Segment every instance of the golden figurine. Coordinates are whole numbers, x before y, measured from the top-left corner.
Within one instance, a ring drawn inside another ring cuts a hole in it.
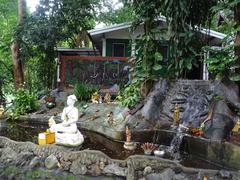
[[[239,117],[233,129],[232,130],[233,133],[239,133],[240,131],[240,119]]]
[[[3,107],[1,105],[0,110],[0,117],[3,115],[4,111],[5,111]]]
[[[175,104],[174,110],[173,114],[174,124],[178,125],[180,121],[180,106],[177,104]]]
[[[127,125],[125,130],[126,134],[126,142],[131,142],[131,131]]]
[[[132,142],[131,141],[132,132],[131,131],[127,125],[125,130],[126,136],[126,142],[124,143],[124,147],[126,150],[130,150],[131,151],[135,149],[136,149],[136,143]]]
[[[104,102],[108,104],[111,102],[111,97],[110,93],[106,93],[104,97]]]
[[[98,92],[96,90],[96,92],[92,94],[91,99],[92,102],[95,103],[99,103],[100,99],[100,96]]]
[[[109,124],[113,124],[114,119],[113,118],[113,112],[111,110],[111,112],[107,114],[107,121]]]

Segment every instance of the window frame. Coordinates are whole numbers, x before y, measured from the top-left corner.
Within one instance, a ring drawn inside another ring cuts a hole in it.
[[[121,57],[125,57],[125,52],[126,54],[125,49],[126,48],[125,45],[126,47],[125,43],[112,43],[112,56],[114,57],[118,57],[114,55],[114,51],[115,53],[114,49],[114,45],[123,45],[123,56]],[[120,57],[122,56],[117,56]]]

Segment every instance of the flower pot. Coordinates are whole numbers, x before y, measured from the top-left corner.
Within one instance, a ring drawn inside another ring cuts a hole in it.
[[[152,154],[152,150],[150,149],[146,149],[145,151],[144,149],[144,154],[147,155],[151,155]]]
[[[46,105],[46,107],[50,109],[56,106],[57,105],[53,102],[47,102]]]
[[[55,97],[53,96],[47,96],[43,99],[47,102],[50,102],[55,103]]]

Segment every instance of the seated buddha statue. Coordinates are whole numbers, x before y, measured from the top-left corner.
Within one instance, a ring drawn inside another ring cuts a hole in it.
[[[78,110],[74,105],[77,100],[76,96],[74,95],[70,95],[67,99],[67,107],[64,108],[61,117],[62,123],[58,123],[57,125],[53,119],[49,120],[50,131],[53,132],[55,132],[55,140],[56,144],[59,144],[69,146],[76,146],[80,145],[84,142],[84,138],[80,131],[78,130],[77,126],[78,114]]]

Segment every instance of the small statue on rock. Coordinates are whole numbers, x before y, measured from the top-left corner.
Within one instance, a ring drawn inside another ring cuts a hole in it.
[[[3,106],[0,106],[0,118],[2,116],[5,110],[4,110]]]
[[[175,125],[179,125],[180,121],[180,106],[177,104],[175,104],[173,115],[174,123]]]
[[[104,102],[108,104],[111,102],[111,97],[110,93],[106,93],[104,97]]]
[[[107,122],[112,125],[114,121],[113,116],[113,112],[111,110],[111,112],[107,114]]]
[[[101,98],[99,93],[97,92],[96,92],[92,94],[91,99],[92,103],[100,103],[100,98]]]
[[[126,142],[124,144],[124,148],[127,150],[134,150],[136,148],[136,144],[133,142],[131,142],[132,133],[128,126],[127,125],[125,130],[126,136]]]
[[[131,131],[127,125],[125,130],[126,136],[126,142],[131,142]]]
[[[233,129],[232,130],[233,134],[239,134],[240,132],[240,119],[239,117]]]

